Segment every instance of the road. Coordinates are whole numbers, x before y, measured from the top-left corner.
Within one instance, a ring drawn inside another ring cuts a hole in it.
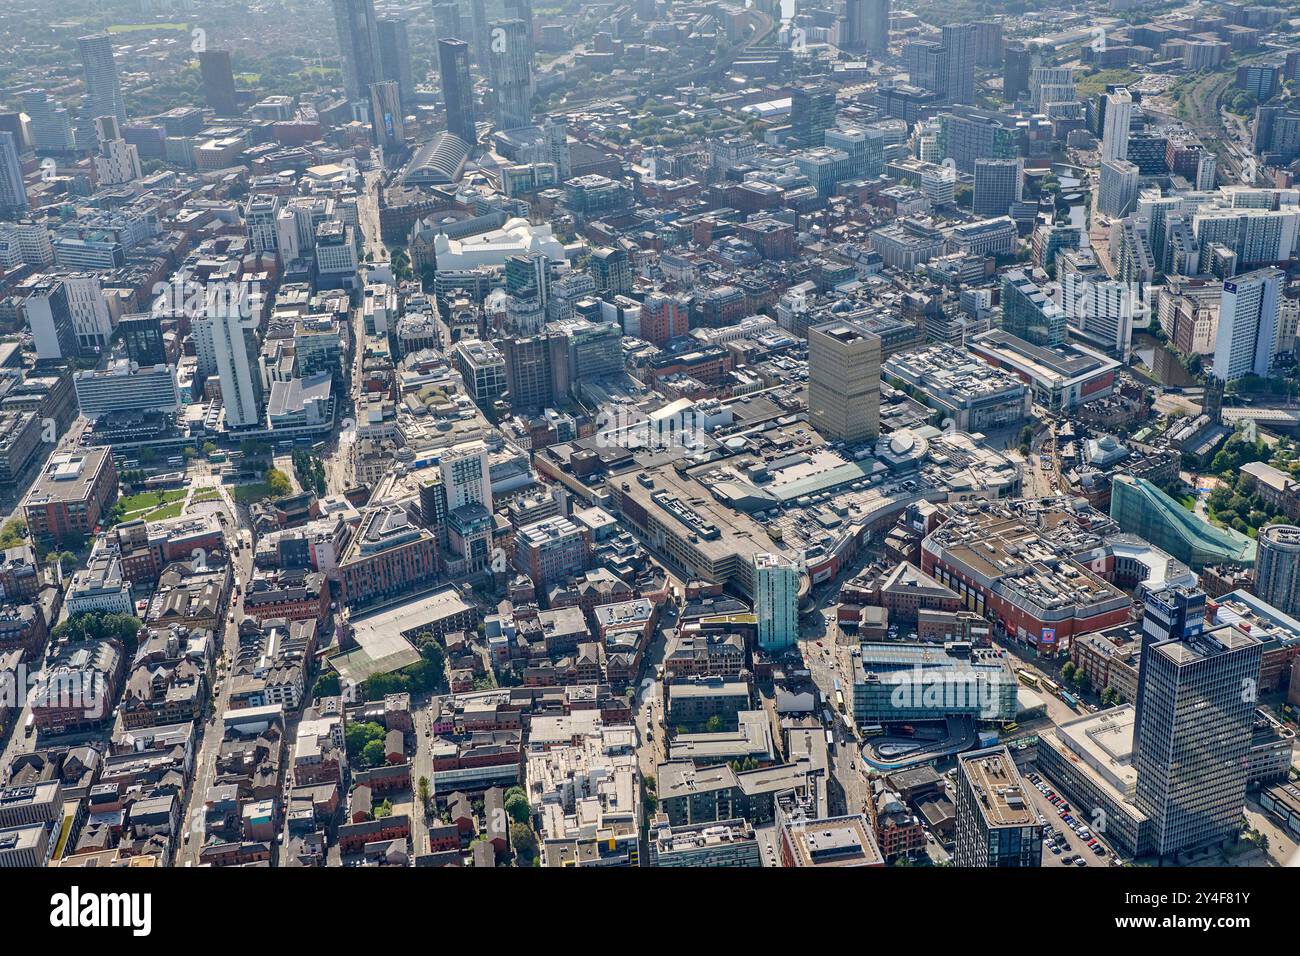
[[[198,865],[198,858],[203,842],[204,799],[215,777],[215,759],[221,740],[221,719],[229,704],[232,684],[228,668],[238,652],[238,627],[243,617],[242,602],[232,595],[229,606],[233,621],[228,618],[223,635],[221,656],[218,661],[215,681],[219,683],[221,690],[206,722],[197,725],[201,736],[195,762],[194,779],[187,798],[183,816],[188,836],[177,855],[176,866]],[[246,548],[233,556],[236,564],[236,578],[242,586],[250,579],[252,572],[252,548]],[[222,493],[233,514],[237,514],[224,487]],[[236,529],[230,526],[227,530],[228,541]]]

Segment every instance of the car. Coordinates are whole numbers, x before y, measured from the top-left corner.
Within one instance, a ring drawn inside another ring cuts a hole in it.
[[[1061,849],[1054,844],[1049,844],[1048,848],[1053,855],[1059,856],[1062,853]]]
[[[1098,844],[1093,847],[1093,851],[1099,856],[1105,856],[1107,853],[1107,851],[1103,845]]]
[[[1087,866],[1087,861],[1081,856],[1076,858],[1075,866]]]

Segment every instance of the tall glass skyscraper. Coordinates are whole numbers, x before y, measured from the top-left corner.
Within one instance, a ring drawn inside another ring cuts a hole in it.
[[[106,33],[80,37],[77,42],[83,69],[85,88],[78,124],[79,146],[86,149],[96,149],[94,121],[101,116],[114,116],[122,127],[127,121],[125,106],[114,56],[111,37]]]
[[[439,40],[439,59],[441,82],[447,117],[447,130],[472,146],[477,138],[475,123],[472,77],[470,71],[470,49],[468,43],[460,39],[448,38]]]
[[[343,63],[344,87],[350,101],[367,102],[371,85],[382,79],[381,72],[378,32],[373,0],[333,0],[336,29]]]
[[[1257,704],[1263,643],[1231,624],[1192,636],[1150,644],[1144,650],[1139,687],[1140,721],[1135,728],[1137,778],[1134,801],[1138,809],[1153,821],[1153,851],[1162,856],[1219,844],[1235,837],[1241,830],[1254,714]]]

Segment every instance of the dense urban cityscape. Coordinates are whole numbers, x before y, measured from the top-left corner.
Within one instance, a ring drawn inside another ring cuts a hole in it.
[[[1109,881],[1143,868],[1300,866],[1300,367],[1300,4],[1197,0],[681,0],[9,0],[0,19],[0,868],[880,867],[1106,869]],[[107,925],[72,889],[53,925]]]

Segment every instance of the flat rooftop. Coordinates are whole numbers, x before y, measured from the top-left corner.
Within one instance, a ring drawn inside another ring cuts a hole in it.
[[[455,588],[447,587],[432,593],[414,597],[396,604],[350,619],[358,648],[330,658],[330,662],[344,678],[358,682],[376,674],[389,673],[417,662],[421,655],[405,636],[472,608]]]
[[[1011,756],[1004,747],[961,755],[959,762],[977,798],[982,813],[991,827],[1012,827],[1036,825],[1037,816],[1024,790],[1024,784]]]
[[[883,865],[883,859],[866,817],[859,815],[796,821],[785,830],[796,866],[811,867],[854,867]]]

